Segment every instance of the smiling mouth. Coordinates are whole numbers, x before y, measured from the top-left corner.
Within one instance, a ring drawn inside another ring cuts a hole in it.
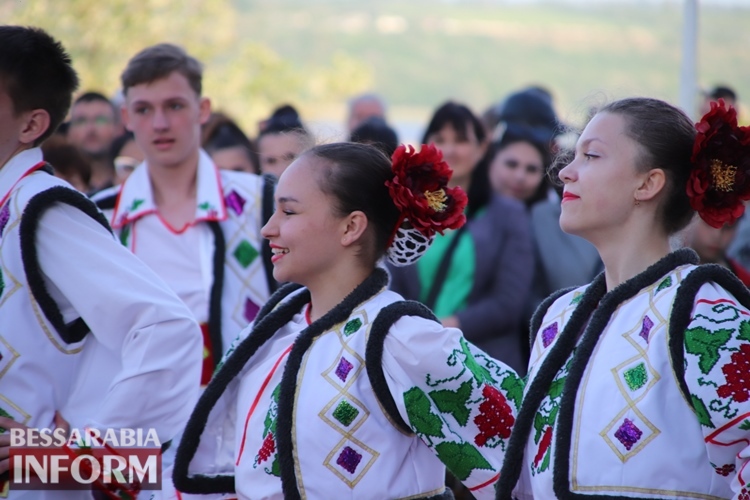
[[[271,250],[272,253],[271,260],[272,263],[275,263],[285,255],[289,253],[289,250],[284,248],[272,247]]]

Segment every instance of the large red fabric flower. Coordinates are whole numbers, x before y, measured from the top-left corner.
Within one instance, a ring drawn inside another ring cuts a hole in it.
[[[412,226],[428,238],[438,232],[442,234],[446,230],[459,228],[467,221],[463,212],[468,202],[466,194],[460,187],[448,188],[447,185],[452,175],[451,169],[443,159],[442,154],[434,145],[423,145],[418,153],[412,146],[399,145],[392,157],[393,179],[385,183],[393,200],[402,215],[402,219],[408,219]]]
[[[721,100],[711,103],[711,108],[696,126],[697,134],[694,145],[692,157],[693,168],[687,186],[687,191],[692,208],[696,210],[704,221],[713,227],[720,228],[725,224],[735,222],[744,212],[743,201],[750,199],[750,127],[738,127],[736,110]]]

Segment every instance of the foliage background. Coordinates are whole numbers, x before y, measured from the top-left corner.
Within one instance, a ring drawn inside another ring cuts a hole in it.
[[[529,84],[542,84],[553,92],[559,112],[567,121],[575,123],[591,104],[626,95],[648,95],[678,101],[682,27],[682,4],[678,1],[623,0],[619,2],[486,0],[408,0],[121,0],[0,0],[0,18],[9,23],[41,26],[60,39],[72,54],[85,89],[99,89],[112,96],[117,92],[120,73],[129,58],[145,46],[164,41],[182,44],[206,65],[204,89],[216,108],[229,112],[253,135],[256,123],[280,103],[292,102],[323,136],[335,136],[344,119],[346,99],[359,92],[373,90],[383,95],[390,104],[389,115],[407,138],[416,139],[434,107],[449,98],[465,102],[479,112],[511,91]],[[705,2],[700,5],[699,84],[706,87],[723,82],[732,86],[750,103],[750,4],[729,6]]]

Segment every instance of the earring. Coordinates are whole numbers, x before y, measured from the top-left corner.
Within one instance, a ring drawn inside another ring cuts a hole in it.
[[[634,204],[635,206],[639,206],[640,204],[640,200],[636,198],[634,200]]]

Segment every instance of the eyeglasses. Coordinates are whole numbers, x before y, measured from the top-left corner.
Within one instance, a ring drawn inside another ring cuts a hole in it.
[[[114,159],[114,164],[116,172],[123,174],[124,173],[131,173],[140,163],[140,161],[134,158],[126,156],[119,156]]]
[[[76,127],[91,124],[95,126],[100,127],[112,124],[113,120],[110,118],[105,116],[87,117],[81,117],[72,118],[69,125]]]

